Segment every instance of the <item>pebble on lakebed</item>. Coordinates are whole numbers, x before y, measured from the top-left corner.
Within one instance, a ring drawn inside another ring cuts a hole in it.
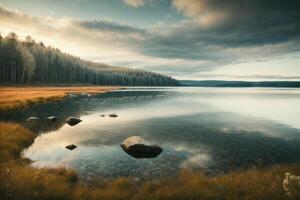
[[[72,117],[70,117],[66,119],[65,122],[71,126],[74,126],[81,122],[82,120],[78,118]]]
[[[39,120],[39,117],[30,117],[26,119],[27,122],[31,122],[29,123],[35,122]]]
[[[114,113],[113,114],[109,114],[109,117],[115,118],[119,116],[118,115]]]
[[[59,119],[55,116],[50,116],[46,118],[48,122],[49,121],[50,122],[54,122],[58,120]]]
[[[73,144],[69,145],[65,146],[67,147],[64,147],[70,150],[75,150],[73,149],[77,148],[77,146]]]

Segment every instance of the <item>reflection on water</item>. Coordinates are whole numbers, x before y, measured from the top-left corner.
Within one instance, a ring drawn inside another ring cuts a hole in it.
[[[239,168],[247,168],[259,165],[265,165],[296,162],[300,160],[300,121],[298,120],[300,111],[300,90],[296,89],[218,88],[133,88],[125,90],[95,96],[68,98],[61,102],[56,102],[34,105],[25,110],[19,111],[13,111],[0,116],[1,120],[16,121],[41,134],[37,137],[33,145],[24,151],[24,156],[36,161],[32,164],[37,167],[58,166],[67,166],[75,168],[83,179],[90,181],[98,177],[135,176],[145,178],[170,175],[176,175],[181,168],[195,169],[202,169],[209,173],[217,173]],[[125,138],[137,135],[161,146],[165,150],[158,157],[151,159],[133,159],[121,149],[120,144]],[[24,120],[30,116],[38,116],[42,119],[55,114],[59,119],[58,123],[50,124],[43,119],[36,125],[29,125]],[[79,117],[84,121],[73,127],[64,123],[64,119],[72,115]],[[79,147],[72,151],[63,148],[70,144],[75,144]],[[120,115],[116,118],[107,117],[111,112]],[[100,117],[103,113],[106,117]]]

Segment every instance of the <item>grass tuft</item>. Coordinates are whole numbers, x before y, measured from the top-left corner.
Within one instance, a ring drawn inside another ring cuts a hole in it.
[[[31,132],[28,130],[16,124],[10,123],[0,123],[0,162],[8,161],[10,160],[19,159],[21,153],[23,149],[27,147],[33,142],[34,138]]]

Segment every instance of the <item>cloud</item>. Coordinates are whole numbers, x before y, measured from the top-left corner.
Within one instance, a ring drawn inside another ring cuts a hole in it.
[[[137,8],[138,7],[143,6],[145,2],[143,1],[145,0],[122,0],[123,2],[129,6]]]
[[[228,16],[227,17],[227,13],[220,9],[216,10],[213,10],[209,9],[209,2],[204,0],[173,0],[172,3],[174,7],[185,15],[189,17],[196,18],[201,25],[204,26],[209,26],[215,24],[220,23],[225,20]]]
[[[110,20],[77,20],[69,18],[37,17],[14,10],[9,10],[0,6],[0,31],[4,33],[15,31],[22,36],[31,35],[37,39],[83,58],[115,65],[120,65],[145,69],[163,73],[177,77],[182,76],[186,77],[212,71],[225,65],[260,60],[266,60],[271,59],[300,51],[300,8],[298,1],[256,0],[251,1],[241,0],[230,0],[226,1],[216,0],[173,0],[171,6],[188,17],[178,23],[170,24],[160,23],[147,29],[139,28]]]
[[[281,22],[285,22],[285,24],[294,24],[299,18],[299,12],[300,2],[296,0],[289,0],[285,1],[277,0],[225,0],[173,0],[172,3],[173,7],[187,16],[196,19],[200,25],[206,25],[210,26],[217,25],[217,28],[223,28],[223,30],[234,27],[239,28],[254,27],[259,27],[263,25],[266,29],[269,26],[280,25]],[[243,26],[241,27],[237,27],[237,25]]]
[[[94,30],[97,31],[97,30],[102,31],[116,32],[121,33],[141,33],[145,32],[141,29],[136,28],[129,26],[125,24],[117,23],[113,21],[109,20],[95,20],[91,21],[73,21],[73,24],[80,27],[84,29]]]

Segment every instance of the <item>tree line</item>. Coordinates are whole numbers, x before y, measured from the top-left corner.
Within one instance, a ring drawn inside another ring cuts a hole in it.
[[[172,86],[179,85],[178,81],[170,77],[146,71],[112,66],[102,63],[98,63],[87,61],[71,55],[61,52],[59,49],[51,47],[47,47],[41,42],[37,42],[29,36],[26,37],[24,41],[19,40],[16,33],[11,32],[5,37],[0,36],[0,83],[5,84],[86,84],[109,85],[136,86]]]

